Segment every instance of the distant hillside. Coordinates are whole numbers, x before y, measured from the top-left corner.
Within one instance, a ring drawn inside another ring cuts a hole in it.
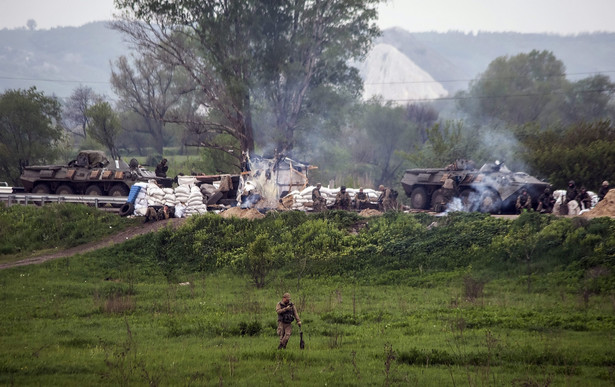
[[[475,35],[458,32],[438,33],[410,33],[398,28],[384,30],[380,41],[395,47],[430,74],[450,91],[467,88],[467,80],[475,78],[486,69],[489,63],[499,56],[513,56],[520,53],[527,53],[534,49],[552,51],[557,58],[563,61],[571,81],[584,78],[596,72],[603,72],[615,79],[615,33],[597,33],[574,36],[565,36],[545,34],[497,33],[479,33]]]
[[[513,55],[535,49],[553,51],[556,57],[564,61],[570,80],[586,77],[595,72],[604,72],[614,78],[615,72],[615,33],[601,33],[572,36],[563,36],[544,34],[496,33],[465,34],[460,32],[436,33],[411,33],[399,28],[391,28],[384,31],[364,63],[359,66],[366,82],[365,97],[380,93],[387,99],[404,99],[435,98],[467,88],[469,80],[475,78],[486,69],[487,65],[498,56]],[[105,22],[97,22],[78,27],[70,27],[33,31],[24,29],[0,30],[0,92],[10,88],[27,88],[35,84],[39,90],[62,97],[68,97],[80,83],[92,87],[95,91],[112,96],[110,84],[110,63],[122,55],[128,55],[130,51],[120,34],[108,28]]]
[[[110,61],[128,53],[128,46],[123,42],[120,34],[107,28],[105,22],[97,22],[78,27],[69,27],[30,31],[24,29],[0,30],[0,90],[20,88],[25,89],[35,84],[39,90],[62,97],[68,97],[80,83],[91,87],[99,93],[111,95],[112,91],[109,83],[110,73]]]

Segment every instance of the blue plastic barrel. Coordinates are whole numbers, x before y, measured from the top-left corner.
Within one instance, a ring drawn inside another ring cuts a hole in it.
[[[133,185],[131,188],[129,193],[127,202],[130,203],[134,204],[137,196],[140,191],[141,187],[137,185]]]

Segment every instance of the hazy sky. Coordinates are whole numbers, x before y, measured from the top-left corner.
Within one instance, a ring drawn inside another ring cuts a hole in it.
[[[602,31],[615,32],[615,0],[389,0],[380,9],[379,25],[383,28],[398,26],[410,31],[436,31],[443,32],[454,30],[467,32],[490,31],[543,32],[565,34]],[[28,19],[34,19],[39,29],[46,29],[61,26],[79,26],[91,21],[110,20],[114,12],[112,0],[0,0],[0,29],[24,27]]]

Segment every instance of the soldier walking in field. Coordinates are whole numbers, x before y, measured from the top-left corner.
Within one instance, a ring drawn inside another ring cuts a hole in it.
[[[281,301],[276,306],[276,310],[278,318],[278,324],[277,333],[280,339],[278,349],[285,349],[292,332],[292,323],[295,319],[300,328],[302,324],[295,307],[291,301],[291,297],[289,293],[285,293]]]

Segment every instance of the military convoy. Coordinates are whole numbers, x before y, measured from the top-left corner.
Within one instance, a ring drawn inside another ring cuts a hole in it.
[[[110,163],[103,151],[84,150],[79,153],[76,159],[65,165],[51,165],[25,166],[20,178],[26,193],[69,195],[73,194],[99,196],[128,196],[130,188],[134,183],[141,181],[156,180],[161,187],[172,187],[172,179],[164,177],[157,177],[154,173],[142,168],[134,158],[128,164],[122,160],[114,160]]]
[[[477,211],[489,213],[514,212],[516,199],[525,188],[532,197],[532,205],[536,209],[538,196],[551,184],[540,180],[523,172],[512,172],[503,164],[499,162],[485,164],[480,169],[476,169],[472,162],[464,160],[458,160],[445,168],[435,168],[413,169],[406,170],[401,182],[406,194],[410,199],[411,207],[415,209],[432,209],[439,212],[454,205],[458,207],[453,209],[465,211]]]

